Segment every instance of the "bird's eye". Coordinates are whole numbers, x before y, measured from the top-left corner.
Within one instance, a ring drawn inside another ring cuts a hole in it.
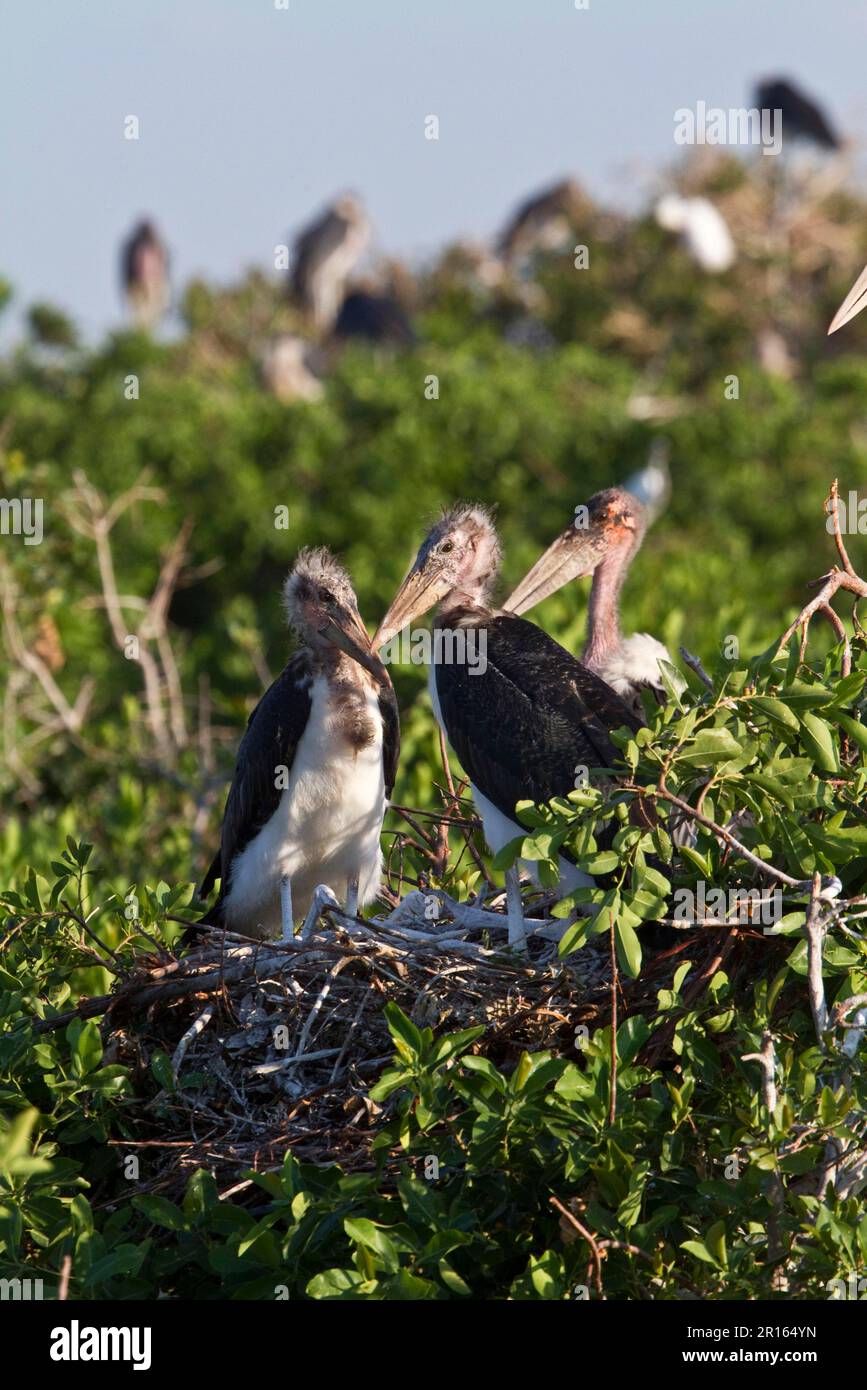
[[[453,541],[444,541],[440,547],[440,554],[446,554],[452,551],[454,547]]]
[[[334,600],[332,593],[326,588],[319,588],[318,593],[318,598],[321,603],[332,603]]]

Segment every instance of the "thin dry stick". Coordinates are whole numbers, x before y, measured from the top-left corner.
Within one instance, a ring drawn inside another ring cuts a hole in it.
[[[595,1274],[596,1289],[600,1297],[604,1297],[602,1278],[602,1259],[600,1249],[593,1235],[557,1197],[550,1195],[549,1200],[550,1204],[556,1208],[564,1219],[570,1224],[586,1242],[590,1248]]]
[[[184,1057],[190,1045],[203,1031],[213,1016],[216,1006],[215,1001],[210,1001],[182,1036],[173,1055],[172,1062],[173,1075],[177,1080]]]
[[[680,654],[685,662],[696,674],[710,692],[713,693],[713,682],[704,669],[700,660],[689,652],[682,644],[679,649]]]
[[[610,1087],[608,1120],[609,1126],[613,1126],[616,1118],[617,1066],[617,999],[618,977],[616,953],[614,918],[612,910],[610,914],[610,934],[611,990],[611,1022],[610,1073],[609,1083]]]
[[[843,568],[834,567],[825,575],[815,582],[814,587],[821,585],[820,591],[803,609],[781,638],[777,649],[778,653],[785,647],[795,632],[800,631],[800,659],[804,658],[810,621],[818,611],[830,621],[838,638],[844,645],[841,668],[844,677],[851,672],[851,649],[840,620],[831,608],[830,601],[840,589],[853,593],[857,600],[867,597],[867,583],[858,576],[851,563],[843,541],[840,527],[838,501],[838,481],[834,478],[825,506],[825,512],[832,518],[834,539]]]
[[[822,967],[823,949],[826,932],[826,921],[819,896],[820,886],[820,876],[818,871],[815,876],[805,923],[808,955],[808,990],[812,1015],[818,1042],[824,1048],[824,1035],[827,1028],[828,1018]]]

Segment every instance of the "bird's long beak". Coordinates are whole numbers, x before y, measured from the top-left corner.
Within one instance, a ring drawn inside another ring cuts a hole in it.
[[[427,573],[425,567],[416,564],[411,569],[398,590],[373,639],[372,646],[376,651],[402,630],[408,623],[430,610],[450,591],[450,585],[443,575]]]
[[[838,309],[827,331],[829,335],[835,332],[858,314],[867,304],[867,267],[866,265]]]
[[[526,575],[503,605],[506,611],[519,615],[529,610],[572,580],[585,577],[592,573],[603,556],[594,542],[592,532],[580,533],[570,528],[556,538]]]
[[[320,634],[357,662],[380,682],[388,678],[384,665],[376,655],[369,635],[361,620],[359,612],[346,610],[340,619],[329,619],[320,630]]]

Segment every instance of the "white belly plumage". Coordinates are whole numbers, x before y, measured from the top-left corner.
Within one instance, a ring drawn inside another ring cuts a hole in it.
[[[527,829],[499,809],[471,782],[473,799],[482,821],[486,842],[494,855],[514,838],[527,835]],[[594,879],[576,868],[574,864],[560,856],[558,862],[560,877],[560,892],[564,895],[581,886],[593,886]],[[436,719],[447,738],[447,732],[442,717],[436,685],[436,667],[432,664],[429,669],[428,688]],[[534,861],[520,860],[521,866],[535,881],[539,882],[537,866]]]
[[[295,919],[306,915],[315,886],[325,884],[344,902],[350,879],[357,877],[359,907],[374,899],[381,880],[382,864],[380,833],[387,804],[384,787],[382,722],[375,693],[368,691],[365,697],[376,737],[359,751],[351,747],[343,737],[324,676],[316,678],[311,689],[311,711],[277,809],[260,832],[233,861],[230,891],[223,901],[226,925],[251,935],[280,934],[280,877],[286,873],[290,878]]]

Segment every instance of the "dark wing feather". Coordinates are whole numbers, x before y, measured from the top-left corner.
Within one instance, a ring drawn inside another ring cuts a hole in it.
[[[379,709],[383,724],[383,767],[386,798],[390,798],[395,784],[398,769],[400,748],[400,722],[398,705],[393,687],[390,680],[381,686],[378,701]]]
[[[609,729],[624,726],[636,731],[642,724],[605,682],[585,667],[541,629],[520,618],[504,614],[487,620],[487,669],[476,675],[468,664],[437,665],[437,693],[450,744],[476,787],[503,813],[512,817],[520,799],[543,803],[574,790],[577,766],[612,767],[619,754],[609,738]]]
[[[410,346],[417,341],[416,333],[408,316],[397,299],[389,295],[375,295],[362,291],[353,291],[344,298],[335,326],[335,334],[339,337],[358,337],[374,341]]]
[[[218,875],[221,879],[220,899],[226,895],[229,870],[234,859],[265,825],[277,809],[283,790],[275,785],[278,767],[291,767],[310,714],[312,677],[308,653],[301,651],[295,654],[252,712],[238,752],[235,770],[224,813],[220,849],[202,885],[201,896],[208,896]]]

